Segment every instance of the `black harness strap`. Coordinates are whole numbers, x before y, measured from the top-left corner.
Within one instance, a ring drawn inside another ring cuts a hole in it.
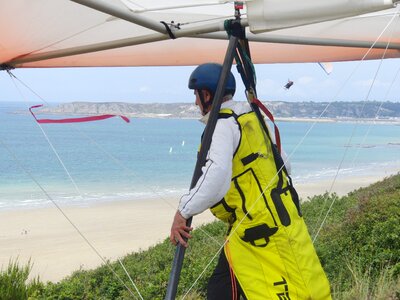
[[[218,116],[219,119],[226,119],[232,117],[234,117],[236,119],[238,118],[237,114],[230,110],[229,114],[228,112],[222,112],[222,113],[220,112]]]
[[[276,190],[282,192],[284,180],[283,173],[285,174],[288,180],[289,189],[299,214],[301,216],[300,204],[298,195],[292,184],[291,178],[287,170],[281,155],[279,131],[274,121],[273,115],[262,104],[256,97],[256,80],[254,68],[251,59],[249,44],[244,31],[235,51],[235,58],[237,66],[237,69],[245,86],[247,95],[250,101],[249,102],[269,140],[273,154],[274,159],[278,173],[278,182]],[[260,107],[274,124],[276,141],[277,145],[273,143],[268,129],[260,110]],[[289,224],[290,220],[283,210],[280,216],[283,224]]]

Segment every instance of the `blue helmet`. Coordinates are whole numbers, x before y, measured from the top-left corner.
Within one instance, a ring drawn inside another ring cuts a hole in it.
[[[200,90],[205,89],[210,91],[214,96],[216,91],[219,79],[222,69],[222,65],[215,63],[204,63],[206,64],[199,65],[192,73],[189,79],[188,85],[189,89]],[[234,95],[236,88],[236,84],[235,79],[231,71],[229,73],[227,80],[225,89],[224,96],[229,94]]]

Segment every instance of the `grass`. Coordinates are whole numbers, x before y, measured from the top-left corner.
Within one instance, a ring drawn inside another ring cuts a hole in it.
[[[28,282],[28,277],[32,268],[30,260],[26,265],[22,266],[18,263],[18,259],[14,260],[10,260],[10,261],[6,269],[1,269],[0,276],[0,300],[19,300],[30,299],[31,296],[36,297],[34,296],[39,295],[42,290],[44,285],[39,281],[39,278],[36,278]]]
[[[340,286],[336,286],[333,291],[334,299],[353,300],[395,300],[400,299],[400,278],[393,275],[391,268],[387,267],[382,268],[378,276],[376,277],[372,276],[369,270],[363,271],[362,266],[354,262],[348,262],[347,266],[352,275],[351,286],[349,289],[345,290],[340,289]]]

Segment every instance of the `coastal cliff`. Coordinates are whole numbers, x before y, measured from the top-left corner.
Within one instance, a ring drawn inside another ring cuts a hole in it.
[[[306,119],[317,119],[315,118],[340,120],[353,119],[385,120],[390,121],[400,121],[400,103],[388,102],[332,102],[329,106],[327,102],[293,102],[271,101],[264,103],[270,110],[276,118],[287,119],[293,118]],[[69,103],[65,103],[52,107],[43,107],[38,113],[55,114],[92,115],[97,114],[111,114],[124,115],[130,117],[147,117],[170,118],[199,118],[199,113],[198,109],[194,104],[188,103],[146,103],[104,102],[100,103],[92,102],[73,102]]]

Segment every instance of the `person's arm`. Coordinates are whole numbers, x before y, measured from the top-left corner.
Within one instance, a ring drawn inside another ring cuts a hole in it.
[[[222,119],[218,120],[207,157],[206,164],[202,168],[202,174],[195,187],[190,190],[189,193],[182,196],[171,229],[170,240],[174,245],[178,242],[187,248],[187,244],[182,237],[191,238],[189,232],[193,229],[186,226],[186,220],[191,217],[204,211],[218,202],[224,197],[230,186],[232,171],[232,159],[240,138],[240,134],[236,122],[230,118],[228,119]]]
[[[233,118],[228,119],[222,119],[218,120],[207,157],[206,164],[202,168],[202,174],[194,188],[191,189],[188,194],[182,195],[178,210],[184,218],[188,218],[192,216],[200,213],[219,202],[224,197],[230,186],[232,171],[232,163],[233,155],[239,141],[239,131]]]

